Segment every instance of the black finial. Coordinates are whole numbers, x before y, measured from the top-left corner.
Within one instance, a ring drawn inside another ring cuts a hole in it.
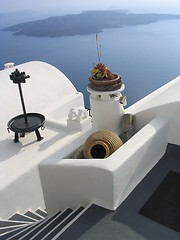
[[[9,75],[10,79],[14,82],[12,83],[25,83],[26,82],[25,79],[30,78],[30,76],[25,74],[25,72],[20,72],[17,68],[15,71],[10,74],[12,75]]]

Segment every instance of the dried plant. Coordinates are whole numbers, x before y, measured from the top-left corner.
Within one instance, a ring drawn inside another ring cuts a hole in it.
[[[100,65],[101,63],[101,43],[99,46],[98,41],[98,35],[96,32],[96,40],[97,50],[99,62]],[[99,52],[99,48],[100,46],[100,50]]]
[[[111,80],[117,77],[117,76],[112,73],[111,72],[109,68],[104,64],[101,63],[101,53],[102,47],[101,49],[101,44],[98,43],[98,35],[96,32],[96,42],[98,58],[99,62],[96,66],[91,69],[91,71],[92,79],[99,80]]]

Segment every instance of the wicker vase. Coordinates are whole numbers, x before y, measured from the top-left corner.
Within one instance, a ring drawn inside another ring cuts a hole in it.
[[[114,133],[106,130],[107,131],[99,131],[95,132],[89,136],[84,145],[83,151],[84,155],[85,158],[89,159],[102,158],[106,158],[108,157],[120,147],[121,147],[123,143],[122,142],[120,138]]]

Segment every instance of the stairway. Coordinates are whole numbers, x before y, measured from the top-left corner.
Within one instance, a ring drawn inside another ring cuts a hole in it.
[[[81,206],[73,210],[67,207],[63,212],[58,212],[52,216],[48,218],[46,211],[38,208],[35,212],[29,211],[25,212],[24,214],[16,213],[11,217],[7,220],[0,220],[0,240],[40,240],[46,240],[55,239],[61,235],[68,227],[70,225],[86,210]]]

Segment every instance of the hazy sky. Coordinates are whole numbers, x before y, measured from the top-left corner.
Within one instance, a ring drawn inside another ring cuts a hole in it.
[[[180,0],[43,0],[45,1],[39,0],[27,0],[29,1],[23,0],[0,0],[0,12],[2,13],[21,10],[32,10],[44,12],[52,11],[59,12],[57,11],[64,12],[75,12],[84,10],[103,9],[127,9],[133,12],[147,12],[176,13],[180,13]]]

